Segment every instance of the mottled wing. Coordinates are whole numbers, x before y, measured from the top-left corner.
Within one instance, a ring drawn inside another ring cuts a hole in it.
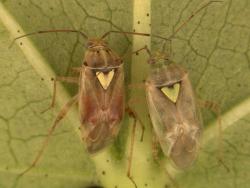
[[[90,153],[94,153],[105,147],[118,133],[120,127],[120,123],[123,118],[124,114],[124,80],[123,65],[111,70],[115,72],[107,88],[103,88],[103,87],[96,74],[95,70],[84,67],[81,77],[80,93],[79,106],[80,114],[80,118],[83,129],[84,134],[84,138],[86,142],[87,148]]]
[[[197,110],[192,87],[187,74],[182,68],[176,65],[171,65],[157,71],[157,75],[150,75],[146,82],[147,104],[148,102],[149,111],[154,130],[160,143],[163,152],[171,158],[178,167],[183,168],[191,165],[194,160],[195,160],[198,148],[198,140],[200,136],[201,128],[201,122],[199,114]],[[174,92],[170,92],[171,88],[176,89]],[[167,95],[171,94],[171,96]]]

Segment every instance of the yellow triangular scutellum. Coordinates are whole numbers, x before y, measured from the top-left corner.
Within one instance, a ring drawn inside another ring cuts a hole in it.
[[[164,94],[166,96],[173,102],[176,103],[176,102],[178,98],[180,87],[180,83],[177,83],[172,86],[170,87],[165,86],[167,87],[162,87],[161,90]]]
[[[109,71],[110,72],[104,74],[103,72],[96,72],[96,75],[100,83],[104,90],[106,90],[109,86],[113,78],[114,74],[114,70],[113,70]]]

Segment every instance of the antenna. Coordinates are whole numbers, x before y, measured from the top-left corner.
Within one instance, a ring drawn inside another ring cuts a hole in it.
[[[43,30],[30,33],[23,35],[20,36],[15,38],[11,43],[9,47],[10,48],[12,47],[15,41],[20,39],[26,37],[39,34],[52,33],[64,33],[62,32],[66,33],[64,32],[69,33],[69,32],[74,33],[78,33],[83,37],[87,39],[88,39],[88,36],[84,33],[78,30],[62,29],[58,29],[54,30]]]

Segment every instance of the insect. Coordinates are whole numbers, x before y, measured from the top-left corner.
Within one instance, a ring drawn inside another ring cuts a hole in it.
[[[176,167],[183,169],[192,165],[196,158],[199,148],[199,141],[202,131],[202,119],[199,111],[190,80],[189,81],[188,73],[184,68],[169,60],[169,57],[163,53],[157,53],[153,55],[150,51],[147,46],[146,46],[134,52],[137,53],[142,50],[145,50],[150,56],[148,62],[152,67],[151,71],[146,79],[145,84],[146,96],[149,113],[154,132],[164,154],[169,157]],[[172,37],[199,12],[204,8],[214,2],[219,2],[217,1],[210,1],[192,14],[181,26],[176,29],[171,37],[166,39],[170,41]]]
[[[78,33],[88,40],[86,44],[87,49],[84,55],[83,62],[81,66],[73,69],[81,75],[78,77],[56,77],[54,80],[54,89],[51,106],[49,107],[53,107],[55,103],[56,93],[56,85],[58,81],[60,81],[77,84],[79,85],[79,91],[60,111],[55,119],[53,125],[49,131],[48,135],[35,159],[32,163],[30,167],[25,170],[22,175],[26,173],[36,165],[41,157],[45,149],[52,134],[60,122],[65,116],[73,104],[78,102],[82,136],[83,141],[85,142],[87,151],[91,154],[95,153],[107,146],[110,142],[116,138],[120,128],[121,122],[123,119],[126,108],[129,115],[131,115],[134,119],[131,142],[132,143],[135,135],[136,115],[129,107],[125,107],[124,75],[124,65],[123,61],[108,45],[105,41],[104,38],[111,33],[118,33],[134,35],[149,36],[151,34],[131,32],[110,31],[104,34],[101,38],[93,39],[89,39],[86,34],[76,30],[48,30],[44,31],[38,31],[17,37],[14,41],[24,37],[39,34],[57,32],[67,32]],[[136,186],[130,174],[130,170],[133,151],[131,148],[130,152],[128,170],[127,175]],[[143,138],[144,126],[140,123],[142,127],[142,136]],[[160,38],[160,36],[154,36]]]
[[[170,157],[177,167],[184,168],[191,165],[197,154],[201,132],[202,122],[197,108],[192,86],[188,77],[188,73],[181,67],[173,63],[168,65],[163,65],[160,69],[156,69],[150,74],[145,83],[146,87],[147,101],[148,107],[154,130],[159,140],[163,152]]]

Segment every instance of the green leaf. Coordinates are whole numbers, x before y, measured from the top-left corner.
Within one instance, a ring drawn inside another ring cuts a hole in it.
[[[202,0],[154,0],[150,1],[138,0],[131,1],[117,0],[84,1],[78,0],[56,0],[52,1],[32,0],[0,0],[0,47],[1,51],[0,60],[0,149],[0,187],[13,188],[41,187],[60,188],[64,187],[81,188],[93,185],[100,185],[106,188],[129,188],[134,186],[126,176],[130,146],[130,132],[133,120],[127,117],[115,143],[97,155],[91,156],[87,153],[80,138],[77,108],[73,108],[54,133],[38,165],[22,177],[17,176],[30,165],[39,150],[56,115],[66,101],[77,92],[77,87],[60,84],[57,94],[57,105],[55,109],[42,114],[40,112],[48,107],[51,101],[52,85],[50,79],[56,75],[63,76],[71,75],[70,68],[81,65],[86,41],[78,35],[70,34],[46,34],[25,38],[16,42],[12,49],[8,48],[14,38],[22,34],[39,30],[64,28],[73,29],[79,29],[91,37],[97,37],[110,30],[147,32],[166,37],[171,36],[174,30],[186,20],[193,12],[206,3]],[[248,125],[250,121],[250,68],[250,51],[249,47],[250,35],[250,27],[249,20],[250,16],[248,0],[227,0],[220,3],[214,3],[200,12],[179,32],[172,38],[172,52],[170,56],[173,61],[182,65],[187,69],[197,95],[200,99],[212,101],[218,104],[222,111],[221,117],[222,121],[223,139],[222,150],[225,168],[216,158],[218,151],[218,129],[215,115],[208,110],[203,110],[204,131],[199,158],[192,168],[183,172],[175,171],[168,162],[165,166],[179,187],[248,187],[249,163]],[[139,188],[154,187],[161,188],[173,186],[162,165],[165,160],[153,161],[151,143],[152,131],[145,100],[144,90],[139,87],[128,90],[128,94],[132,101],[132,106],[146,126],[146,130],[143,143],[139,141],[141,132],[139,125],[136,133],[131,173],[136,183]],[[138,56],[132,56],[126,62],[126,83],[142,84],[148,73],[149,67],[146,62],[147,56],[143,52]],[[151,46],[151,38],[136,36],[130,38],[115,34],[108,37],[109,45],[122,55],[130,50],[131,38],[133,42],[132,50],[136,50],[146,45]],[[152,51],[161,49],[162,41],[152,38]]]

